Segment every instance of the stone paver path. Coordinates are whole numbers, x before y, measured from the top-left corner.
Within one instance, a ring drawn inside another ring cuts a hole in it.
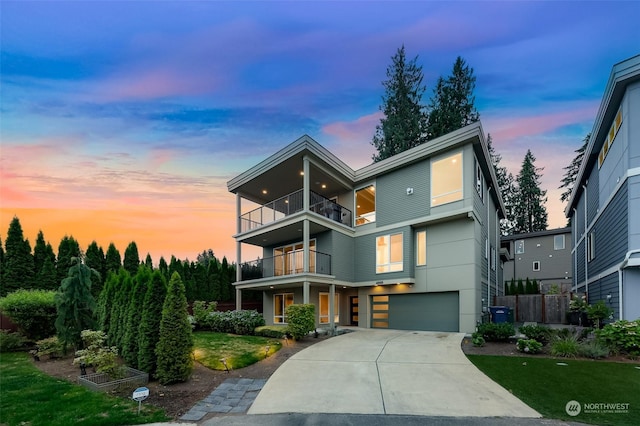
[[[226,380],[222,383],[207,397],[195,405],[186,413],[179,420],[192,421],[199,421],[209,413],[245,413],[254,401],[256,397],[266,382],[266,379],[232,378]]]

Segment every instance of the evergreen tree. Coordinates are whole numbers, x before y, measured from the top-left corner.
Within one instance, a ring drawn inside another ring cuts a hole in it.
[[[67,278],[63,279],[59,290],[55,297],[58,315],[55,324],[58,337],[63,344],[65,348],[70,344],[78,348],[81,343],[81,331],[88,329],[94,329],[95,325],[94,316],[96,305],[95,301],[91,293],[92,275],[96,276],[97,272],[89,268],[83,264],[80,258],[75,257],[71,259],[72,265],[69,269]]]
[[[34,247],[33,253],[34,263],[34,276],[38,277],[44,265],[45,260],[48,254],[47,251],[47,244],[42,233],[41,229],[38,233]],[[36,285],[37,288],[41,288],[40,286]]]
[[[38,288],[44,290],[55,290],[59,287],[60,283],[57,278],[57,274],[54,262],[52,261],[52,257],[48,256],[45,259],[44,264],[40,272],[36,278],[38,284]]]
[[[150,376],[155,377],[157,362],[157,357],[155,353],[155,349],[158,343],[160,334],[160,324],[162,317],[162,310],[167,291],[165,278],[160,270],[155,270],[152,275],[150,284],[144,298],[142,312],[142,317],[139,328],[139,333],[138,366],[141,371],[147,372]]]
[[[536,279],[533,279],[532,284],[532,294],[538,294],[540,293],[540,289],[538,283]]]
[[[5,287],[4,279],[5,265],[5,255],[4,248],[0,237],[0,297],[2,297],[2,291]]]
[[[228,263],[226,257],[223,258],[220,270],[220,298],[222,302],[227,302],[232,300],[232,286],[230,281],[229,268]]]
[[[382,98],[383,103],[380,108],[384,115],[376,129],[372,142],[378,153],[373,156],[373,160],[377,162],[424,143],[426,138],[427,121],[422,103],[422,96],[427,88],[422,83],[423,77],[422,66],[417,66],[417,55],[412,61],[406,61],[404,44],[392,58],[392,64],[386,69],[387,80],[382,83],[385,89],[385,94]]]
[[[23,237],[23,231],[19,220],[15,215],[9,226],[5,246],[2,289],[0,287],[0,297],[6,296],[10,292],[20,289],[27,289],[32,288],[34,280],[34,261],[29,241]]]
[[[506,295],[510,295],[509,284],[506,280],[504,283],[504,294]]]
[[[517,283],[517,289],[515,294],[525,294],[525,288],[522,279],[520,278]]]
[[[125,319],[128,305],[127,303],[130,299],[130,295],[132,287],[132,282],[130,274],[123,268],[121,268],[118,274],[118,284],[114,299],[113,305],[111,307],[109,330],[108,336],[109,344],[118,347],[121,351],[125,324]]]
[[[514,295],[518,294],[517,291],[516,283],[514,278],[512,278],[510,284],[510,288],[509,293],[510,295]]]
[[[153,264],[151,256],[148,252],[145,259],[145,264],[149,269],[153,270]]]
[[[209,280],[210,282],[211,294],[210,296],[212,301],[221,301],[221,266],[217,259],[214,258],[209,264],[208,273]]]
[[[160,257],[159,264],[158,268],[161,273],[165,279],[166,280],[170,279],[169,278],[169,267],[164,257]]]
[[[184,286],[179,275],[175,272],[171,278],[162,311],[162,317],[160,327],[160,336],[156,350],[157,360],[157,377],[160,383],[164,385],[175,382],[186,381],[190,376],[193,366],[192,352],[193,348],[193,340],[191,326],[188,318],[187,303]]]
[[[88,246],[85,256],[85,265],[99,272],[100,279],[93,283],[92,292],[95,298],[98,298],[101,292],[107,273],[105,254],[101,246],[100,248],[95,240]]]
[[[71,236],[65,236],[62,239],[59,245],[56,266],[58,281],[60,282],[67,277],[70,267],[73,265],[72,258],[81,258],[79,243]]]
[[[574,151],[576,155],[569,166],[564,167],[565,173],[561,181],[562,183],[558,189],[565,189],[560,198],[562,202],[568,201],[571,195],[577,175],[578,175],[591,134],[590,132],[583,140],[583,143],[581,147]]]
[[[544,204],[546,203],[546,191],[540,190],[540,180],[542,168],[537,168],[534,164],[535,158],[529,149],[523,161],[521,170],[517,177],[517,187],[514,219],[515,223],[514,233],[526,233],[547,230],[547,212]]]
[[[119,271],[122,265],[121,256],[119,252],[115,246],[114,243],[110,243],[107,250],[106,257],[105,255],[106,261],[106,266],[107,272],[119,273]]]
[[[109,272],[106,280],[98,299],[96,313],[98,329],[104,331],[108,339],[111,337],[109,330],[111,322],[111,314],[119,284],[118,274]]]
[[[137,272],[138,268],[140,264],[140,261],[137,246],[135,242],[131,242],[127,247],[124,254],[123,266],[133,277]]]
[[[531,284],[531,282],[527,276],[525,283],[525,294],[533,294],[533,290]]]
[[[127,365],[134,368],[138,369],[139,341],[139,328],[142,316],[144,299],[151,280],[152,270],[141,264],[133,280],[134,286],[128,308],[127,317],[127,321],[124,335],[122,355]]]
[[[479,120],[479,114],[474,105],[475,100],[474,93],[476,78],[473,73],[473,68],[469,67],[461,57],[457,57],[450,76],[445,79],[440,77],[437,82],[428,109],[427,138],[431,140],[461,128]]]
[[[506,167],[500,165],[502,158],[502,156],[496,152],[493,146],[491,134],[488,134],[487,139],[487,145],[493,167],[496,174],[498,186],[505,206],[505,219],[500,220],[501,235],[511,235],[514,225],[513,217],[515,205],[515,188],[513,175],[507,171]]]

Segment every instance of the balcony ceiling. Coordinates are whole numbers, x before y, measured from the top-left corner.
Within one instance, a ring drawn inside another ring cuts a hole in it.
[[[302,218],[298,222],[285,226],[279,226],[275,223],[262,228],[256,234],[240,241],[243,243],[259,246],[270,246],[293,242],[301,242],[303,239],[303,235],[302,231],[303,227]],[[310,235],[321,233],[330,228],[318,223],[311,221],[310,224]],[[265,228],[269,228],[271,225],[272,229],[265,231]]]

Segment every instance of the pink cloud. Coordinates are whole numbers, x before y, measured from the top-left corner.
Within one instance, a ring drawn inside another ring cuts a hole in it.
[[[371,163],[371,158],[375,150],[370,143],[376,127],[383,115],[382,112],[376,112],[371,114],[360,117],[353,121],[340,121],[328,124],[322,127],[322,132],[334,138],[333,145],[329,147],[331,151],[347,164],[356,169],[362,167]]]

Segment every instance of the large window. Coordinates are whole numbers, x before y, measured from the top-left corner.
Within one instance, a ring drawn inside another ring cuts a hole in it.
[[[286,307],[294,303],[294,297],[293,293],[286,293],[282,294],[274,294],[274,323],[287,323],[287,318],[285,314],[286,310]]]
[[[463,199],[463,175],[462,152],[460,152],[432,162],[431,167],[431,206],[437,206]]]
[[[426,265],[426,231],[423,230],[416,233],[416,266],[422,266]]]
[[[524,240],[519,240],[515,241],[515,253],[518,254],[524,254],[525,250],[525,245]]]
[[[554,237],[554,250],[564,250],[565,248],[565,236],[563,235],[557,235],[555,236]]]
[[[396,234],[380,236],[376,238],[376,273],[383,273],[401,271],[403,270],[403,234],[401,233]]]
[[[356,226],[362,225],[375,222],[376,218],[375,191],[375,185],[371,185],[366,187],[356,190],[355,194],[356,214]]]
[[[275,276],[279,276],[300,273],[304,272],[303,256],[304,250],[303,243],[298,243],[274,249],[274,272]],[[310,240],[309,245],[310,247],[309,272],[315,272],[315,263],[316,259],[315,252],[316,240]]]
[[[482,172],[480,165],[477,160],[477,159],[474,158],[475,170],[475,180],[474,184],[477,192],[482,202],[483,201],[484,203],[484,199],[483,180],[484,180]]]
[[[329,293],[325,292],[321,292],[319,295],[319,324],[328,324],[330,319],[329,314]],[[339,294],[335,292],[334,303],[334,323],[339,323]]]

